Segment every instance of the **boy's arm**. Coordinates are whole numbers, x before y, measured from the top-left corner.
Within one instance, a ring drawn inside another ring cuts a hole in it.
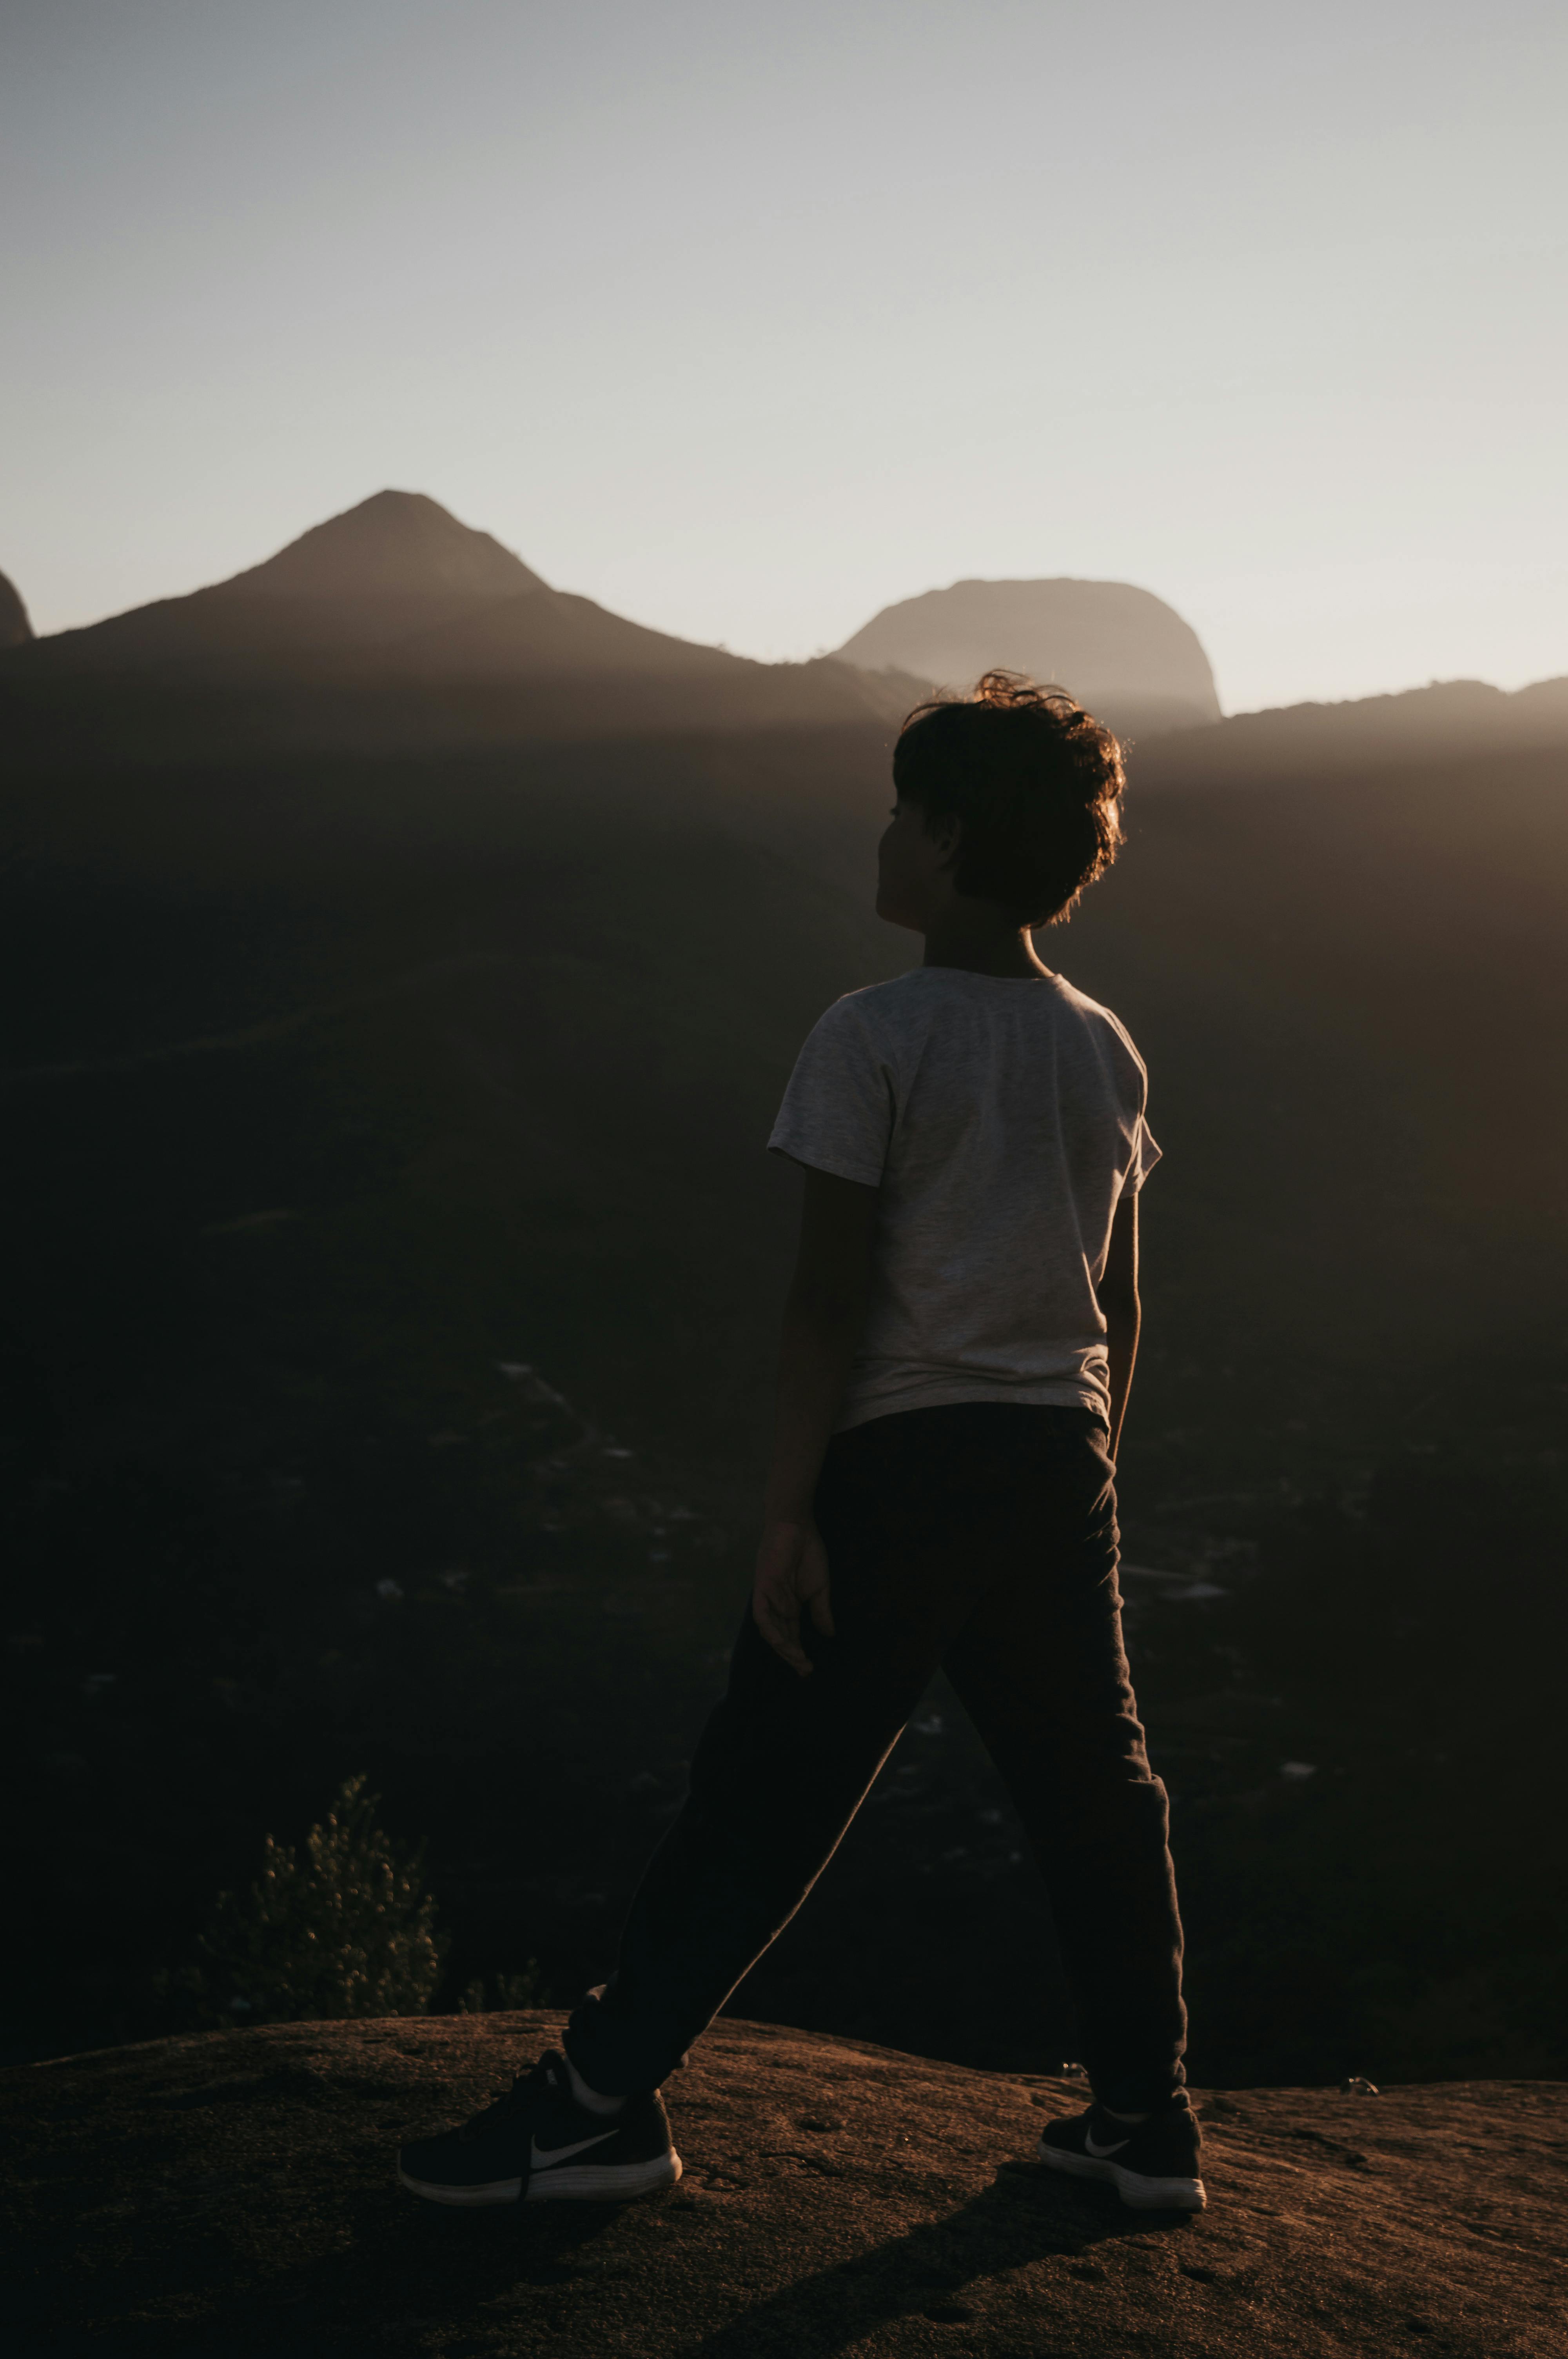
[[[866,1315],[877,1189],[806,1167],[798,1256],[784,1313],[777,1391],[773,1446],[753,1589],[752,1614],[764,1638],[798,1674],[808,1675],[812,1666],[800,1643],[800,1614],[808,1606],[816,1628],[832,1636],[827,1562],[813,1518],[814,1492]]]
[[[1141,1326],[1139,1287],[1138,1193],[1122,1192],[1114,1218],[1104,1273],[1098,1290],[1099,1304],[1107,1323],[1110,1401],[1110,1456],[1116,1458],[1132,1377]]]

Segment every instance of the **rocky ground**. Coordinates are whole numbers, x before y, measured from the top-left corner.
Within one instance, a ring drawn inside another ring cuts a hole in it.
[[[489,2097],[559,2028],[557,2015],[496,2015],[271,2027],[180,2038],[10,2070],[2,2081],[10,2210],[17,2250],[7,2348],[18,2359],[71,2354],[429,2354],[429,2359],[674,2354],[713,2359],[975,2351],[1000,2359],[1141,2351],[1210,2359],[1414,2350],[1491,2358],[1564,2353],[1561,2267],[1568,2236],[1568,2084],[1515,2082],[1390,2089],[1379,2095],[1275,2089],[1204,2097],[1208,2213],[1188,2220],[1127,2212],[1109,2193],[1052,2178],[1032,2158],[1041,2120],[1081,2102],[1081,2082],[981,2073],[862,2044],[722,2021],[667,2091],[686,2176],[670,2195],[621,2210],[568,2203],[470,2213],[428,2206],[398,2190],[390,2169],[397,2137],[442,2125]]]

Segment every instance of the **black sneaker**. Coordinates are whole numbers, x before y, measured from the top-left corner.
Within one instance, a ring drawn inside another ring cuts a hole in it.
[[[1183,2090],[1177,2092],[1169,2105],[1139,2125],[1120,2122],[1096,2104],[1086,2113],[1048,2123],[1038,2142],[1041,2159],[1058,2171],[1114,2185],[1125,2204],[1137,2209],[1203,2211],[1207,2200],[1199,2172],[1201,2132]]]
[[[563,2056],[551,2052],[514,2082],[511,2091],[458,2129],[401,2147],[397,2173],[402,2184],[428,2200],[452,2205],[483,2205],[566,2198],[610,2202],[643,2196],[676,2184],[682,2166],[673,2148],[667,2119],[658,2090],[630,2097],[620,2113],[609,2117],[581,2107],[574,2097]]]

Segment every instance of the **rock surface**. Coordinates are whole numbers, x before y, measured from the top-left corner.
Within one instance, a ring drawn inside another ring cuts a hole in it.
[[[1143,2351],[1209,2359],[1424,2350],[1489,2358],[1563,2352],[1560,2267],[1568,2223],[1568,2084],[1517,2082],[1405,2088],[1370,2096],[1265,2090],[1203,2100],[1210,2212],[1195,2221],[1128,2212],[1108,2192],[1054,2179],[1032,2159],[1040,2122],[1081,2102],[1081,2082],[985,2074],[864,2045],[726,2019],[667,2091],[686,2177],[669,2196],[622,2210],[564,2203],[471,2212],[431,2207],[399,2190],[390,2174],[395,2143],[470,2111],[557,2035],[558,2016],[532,2014],[282,2027],[178,2038],[13,2070],[4,2077],[11,2212],[25,2258],[7,2347],[16,2359],[65,2354],[691,2354],[691,2359],[964,2352],[1016,2359]]]

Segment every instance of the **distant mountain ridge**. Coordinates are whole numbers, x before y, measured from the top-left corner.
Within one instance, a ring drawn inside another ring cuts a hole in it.
[[[36,638],[19,593],[0,575],[0,691],[20,691],[11,713],[38,750],[80,751],[85,732],[109,752],[135,742],[152,758],[215,750],[220,741],[371,752],[656,732],[896,725],[936,685],[960,691],[993,665],[1059,679],[1131,741],[1137,786],[1284,781],[1355,766],[1507,745],[1568,744],[1568,680],[1547,680],[1509,693],[1480,681],[1447,681],[1403,693],[1222,716],[1206,656],[1191,626],[1154,594],[1124,583],[1065,580],[963,582],[889,606],[832,655],[804,663],[766,664],[650,628],[551,585],[511,550],[423,495],[387,489],[309,529],[264,561],[218,583],[81,627]]]
[[[985,669],[999,666],[1059,683],[1119,732],[1134,735],[1217,722],[1221,710],[1209,661],[1195,632],[1171,606],[1148,591],[1119,582],[1055,579],[996,581],[968,580],[897,603],[882,610],[837,650],[840,659],[875,671],[893,668],[923,677],[949,690],[966,690]]]
[[[764,726],[897,720],[922,691],[921,681],[882,681],[829,658],[801,665],[768,665],[643,627],[579,596],[557,591],[491,536],[467,527],[425,495],[386,490],[311,529],[262,563],[215,585],[11,649],[5,671],[38,679],[93,675],[174,689],[243,687],[520,690],[526,705],[513,720],[550,729],[684,725]]]
[[[1231,715],[1206,728],[1174,732],[1153,738],[1134,751],[1130,771],[1136,786],[1284,785],[1374,766],[1463,757],[1476,753],[1568,745],[1568,676],[1539,681],[1510,691],[1479,680],[1434,681],[1423,688],[1333,703],[1305,702]]]

